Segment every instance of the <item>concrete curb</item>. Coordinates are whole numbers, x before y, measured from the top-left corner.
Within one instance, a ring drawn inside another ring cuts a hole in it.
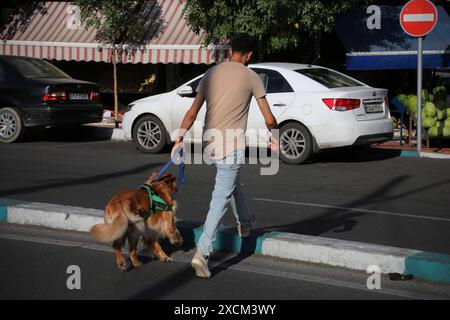
[[[94,133],[95,137],[102,139],[120,142],[121,141],[129,141],[125,139],[125,138],[123,129],[119,128],[111,128],[95,127]]]
[[[390,150],[399,150],[400,152],[400,156],[407,157],[419,157],[423,158],[440,159],[450,159],[450,154],[439,153],[429,152],[419,152],[415,150],[409,150],[391,149],[387,149]]]
[[[256,229],[249,238],[242,239],[237,235],[235,227],[221,226],[214,245],[215,250],[238,252],[246,254],[257,254],[300,261],[325,264],[334,266],[366,271],[369,266],[374,265],[379,267],[382,273],[392,273],[411,274],[418,278],[450,283],[450,255],[440,254],[400,248],[319,237],[277,232],[263,232]],[[87,232],[93,224],[103,223],[103,211],[94,209],[33,202],[29,202],[7,199],[0,199],[0,220],[10,223],[39,226],[67,230]],[[202,232],[202,223],[181,220],[177,223],[187,246],[194,247]]]

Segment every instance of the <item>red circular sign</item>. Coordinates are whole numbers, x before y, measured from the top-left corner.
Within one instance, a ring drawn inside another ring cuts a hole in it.
[[[428,0],[412,0],[407,3],[402,9],[400,15],[400,23],[404,31],[408,34],[415,37],[420,37],[424,36],[433,30],[437,22],[438,16],[437,10],[433,3]]]

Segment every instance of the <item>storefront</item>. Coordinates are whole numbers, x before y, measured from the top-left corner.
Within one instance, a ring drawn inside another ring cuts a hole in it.
[[[104,46],[96,40],[96,29],[86,29],[80,21],[79,11],[77,7],[68,2],[46,2],[44,13],[36,13],[32,15],[27,26],[21,28],[6,42],[0,42],[0,54],[40,58],[50,60],[73,77],[96,82],[100,84],[104,93],[112,92],[112,79],[111,50]],[[120,60],[119,71],[119,84],[120,92],[129,94],[150,93],[171,89],[181,81],[189,79],[205,70],[207,66],[227,57],[227,50],[219,47],[210,46],[206,48],[203,45],[204,33],[196,34],[188,28],[182,14],[183,6],[182,1],[174,0],[162,0],[157,2],[160,12],[161,26],[161,33],[141,50],[137,50],[135,54],[129,55],[125,51]],[[150,88],[149,81],[152,75],[156,75],[155,88]]]
[[[337,18],[336,25],[336,31],[346,50],[345,70],[362,80],[369,79],[374,77],[382,79],[387,84],[392,83],[392,88],[394,95],[398,91],[407,90],[412,91],[415,87],[415,70],[417,66],[417,39],[406,34],[402,29],[399,21],[401,6],[381,6],[374,5],[363,7],[356,12],[342,15]],[[438,21],[433,31],[424,38],[423,64],[425,71],[424,85],[433,86],[437,80],[435,76],[436,72],[444,73],[450,71],[450,20],[446,11],[442,6],[438,6]]]

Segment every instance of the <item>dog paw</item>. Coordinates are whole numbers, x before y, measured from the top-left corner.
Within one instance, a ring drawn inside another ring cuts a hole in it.
[[[133,264],[134,268],[137,268],[138,269],[142,267],[144,265],[139,261],[132,261],[132,266]]]
[[[127,264],[125,263],[123,264],[118,264],[119,271],[120,269],[122,272],[126,272],[127,270]]]
[[[167,256],[165,257],[160,258],[160,261],[163,262],[172,262],[175,260]]]

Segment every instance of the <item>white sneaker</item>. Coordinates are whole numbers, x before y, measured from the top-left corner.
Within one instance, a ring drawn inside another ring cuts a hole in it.
[[[211,273],[208,267],[208,259],[209,257],[204,256],[197,250],[191,262],[191,265],[194,269],[197,277],[205,278],[209,278],[211,275]]]

